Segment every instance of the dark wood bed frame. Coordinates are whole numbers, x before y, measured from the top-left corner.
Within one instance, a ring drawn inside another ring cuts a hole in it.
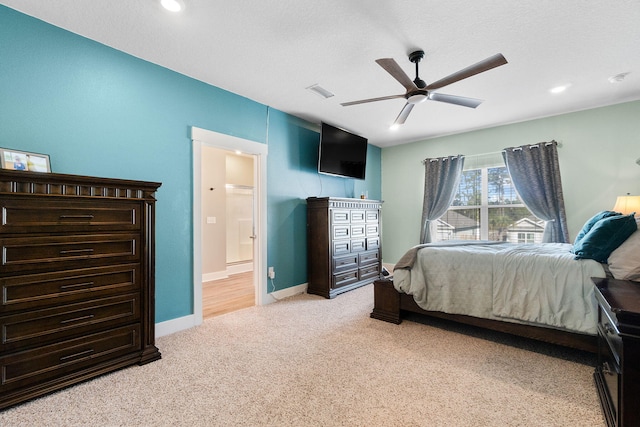
[[[412,296],[397,291],[394,286],[392,280],[386,279],[374,281],[374,308],[369,317],[397,324],[401,323],[403,312],[410,312],[448,320],[523,337],[573,348],[593,353],[597,353],[597,336],[570,332],[542,327],[478,318],[470,316],[423,310],[417,305]]]

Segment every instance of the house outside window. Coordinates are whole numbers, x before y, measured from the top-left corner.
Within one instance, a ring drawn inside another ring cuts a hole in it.
[[[519,243],[541,243],[545,222],[535,217],[522,202],[513,185],[509,174],[500,153],[492,153],[485,155],[465,157],[465,166],[455,198],[449,209],[436,223],[438,241],[449,240],[486,240]]]

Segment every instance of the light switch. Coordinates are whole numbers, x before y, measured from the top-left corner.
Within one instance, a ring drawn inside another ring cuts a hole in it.
[[[216,217],[208,216],[207,219],[207,224],[215,224],[216,222]]]

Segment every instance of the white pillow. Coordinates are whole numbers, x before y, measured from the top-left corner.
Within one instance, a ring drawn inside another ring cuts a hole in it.
[[[634,232],[631,236],[616,249],[611,254],[608,259],[608,264],[611,272],[615,279],[626,280],[640,281],[640,230]]]

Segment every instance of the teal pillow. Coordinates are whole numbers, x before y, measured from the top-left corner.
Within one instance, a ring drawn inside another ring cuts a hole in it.
[[[628,215],[620,215],[607,217],[597,222],[590,230],[572,249],[576,259],[593,259],[599,262],[606,263],[609,255],[625,241],[631,234],[635,232],[638,228],[634,215],[635,213]]]
[[[581,230],[575,238],[574,245],[578,244],[591,229],[596,223],[602,219],[609,217],[623,215],[617,212],[605,210],[598,213],[588,220],[583,226]]]

